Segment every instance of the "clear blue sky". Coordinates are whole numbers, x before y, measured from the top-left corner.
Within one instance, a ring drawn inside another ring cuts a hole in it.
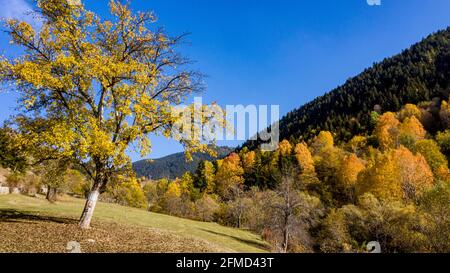
[[[217,101],[220,105],[233,104],[278,104],[282,115],[343,83],[374,63],[399,52],[433,32],[450,26],[450,0],[381,0],[381,6],[369,6],[365,0],[138,0],[133,0],[132,7],[136,10],[153,10],[159,18],[158,24],[165,27],[169,34],[192,33],[189,39],[191,45],[182,48],[186,55],[196,61],[195,67],[209,76],[206,80],[208,87],[203,97],[206,102]],[[182,150],[176,143],[153,137],[153,152],[150,157],[156,158]],[[27,0],[0,0],[0,16],[17,15],[25,6]],[[0,120],[7,118],[12,112],[15,102],[15,95],[2,93],[0,97]],[[107,15],[107,0],[82,0],[88,8],[102,15]],[[5,34],[0,34],[0,52],[8,52]],[[133,160],[139,159],[139,155],[131,153]]]

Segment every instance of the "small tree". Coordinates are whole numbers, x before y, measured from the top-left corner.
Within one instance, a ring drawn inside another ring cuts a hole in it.
[[[273,224],[277,230],[281,232],[282,242],[281,240],[280,250],[285,253],[288,251],[291,236],[296,225],[298,224],[296,215],[298,215],[299,208],[303,205],[303,201],[301,198],[300,193],[296,188],[295,177],[298,177],[294,169],[289,167],[284,169],[278,186],[275,191],[277,196],[271,205],[274,217]]]
[[[61,160],[51,160],[44,163],[37,167],[37,172],[41,175],[42,183],[43,185],[47,186],[47,190],[46,199],[52,203],[57,201],[58,192],[61,188],[65,186],[67,180],[65,180],[69,165],[67,160]]]
[[[182,42],[185,35],[170,38],[160,29],[151,26],[155,21],[155,16],[149,12],[133,14],[128,6],[114,0],[110,1],[111,20],[103,21],[94,13],[86,10],[83,5],[72,5],[64,0],[39,0],[37,15],[44,24],[38,32],[28,23],[10,19],[6,26],[13,43],[24,49],[24,54],[18,59],[0,58],[0,82],[13,83],[19,92],[23,114],[16,119],[26,145],[35,148],[34,158],[40,160],[57,159],[68,156],[76,164],[82,167],[93,183],[79,223],[82,228],[88,228],[100,193],[104,191],[111,177],[130,168],[131,162],[125,151],[134,142],[144,157],[150,150],[149,134],[155,133],[170,137],[172,129],[179,119],[173,115],[174,107],[180,104],[193,92],[202,90],[201,75],[184,67],[190,62],[175,51],[175,47]],[[194,151],[210,151],[207,144],[196,137],[179,139],[186,149],[188,157]],[[193,130],[202,130],[197,126],[193,126]]]

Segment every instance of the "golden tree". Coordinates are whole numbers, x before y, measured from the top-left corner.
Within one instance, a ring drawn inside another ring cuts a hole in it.
[[[99,196],[112,176],[131,165],[126,151],[131,143],[135,143],[142,155],[148,154],[151,146],[148,134],[157,133],[171,138],[171,131],[178,118],[173,115],[174,107],[184,101],[188,95],[202,89],[201,75],[185,68],[189,61],[176,52],[176,46],[182,42],[185,35],[170,38],[161,29],[154,27],[155,17],[152,13],[133,13],[128,6],[114,0],[110,2],[111,19],[104,21],[81,5],[73,6],[63,0],[39,0],[37,14],[43,23],[39,30],[35,30],[28,23],[11,20],[7,22],[7,30],[14,44],[24,49],[22,56],[16,59],[0,58],[0,80],[4,83],[12,83],[20,93],[20,99],[23,115],[16,118],[26,146],[37,148],[33,158],[40,160],[66,158],[81,166],[92,180],[93,185],[80,220],[80,227],[88,229]],[[208,146],[197,138],[184,138],[180,140],[188,152],[208,150]]]
[[[400,123],[395,116],[395,114],[391,112],[387,112],[380,116],[377,123],[373,134],[377,137],[381,148],[384,149],[392,148],[397,146],[398,136],[399,132],[399,128]]]
[[[387,151],[386,153],[377,155],[374,165],[362,172],[359,177],[356,187],[357,194],[360,195],[369,192],[379,198],[386,199],[415,199],[431,188],[434,182],[434,176],[424,157],[420,154],[415,155],[402,145],[399,149]]]
[[[403,190],[404,198],[411,199],[415,199],[427,190],[429,190],[433,185],[434,181],[434,177],[432,172],[424,157],[420,154],[415,155],[405,147],[401,146],[401,147],[393,152],[393,158],[395,159],[397,167],[399,174],[400,182]]]
[[[315,175],[315,171],[314,162],[312,155],[307,146],[306,143],[300,143],[298,144],[297,144],[294,151],[297,162],[300,167],[301,173],[311,175]]]
[[[327,131],[321,131],[313,140],[311,147],[315,155],[319,153],[324,150],[325,150],[334,146],[334,138],[331,132]]]
[[[216,179],[216,185],[218,194],[226,198],[231,194],[233,189],[237,187],[241,187],[243,185],[244,181],[243,177],[244,171],[242,167],[239,155],[235,153],[232,153],[222,161],[218,168],[215,179]]]
[[[405,118],[401,125],[399,127],[399,142],[406,146],[410,148],[412,148],[417,141],[420,140],[424,139],[426,135],[426,132],[419,120],[414,116],[410,117]]]
[[[284,141],[280,142],[279,146],[278,150],[279,148],[280,155],[285,157],[291,155],[292,150],[292,146],[288,140],[282,140]]]
[[[414,151],[424,156],[428,164],[431,168],[434,173],[436,173],[443,170],[448,169],[448,162],[444,154],[442,154],[438,145],[434,140],[430,139],[425,139],[423,140],[418,140],[414,148]]]
[[[349,154],[344,157],[336,174],[339,181],[341,185],[345,188],[351,188],[356,185],[359,173],[365,169],[365,166],[361,159],[360,159],[354,154]]]
[[[256,161],[256,155],[255,151],[249,151],[249,152],[242,154],[241,159],[242,157],[242,165],[244,169],[245,172],[251,172],[253,169],[255,165]]]
[[[398,112],[397,116],[399,120],[403,122],[406,118],[416,117],[419,121],[420,120],[422,119],[423,115],[422,111],[415,105],[413,104],[407,104]]]
[[[403,191],[400,182],[400,178],[396,163],[392,153],[386,153],[384,154],[378,153],[372,166],[361,173],[358,178],[358,182],[355,188],[357,197],[366,193],[371,193],[378,198],[387,199],[399,199],[403,198]]]

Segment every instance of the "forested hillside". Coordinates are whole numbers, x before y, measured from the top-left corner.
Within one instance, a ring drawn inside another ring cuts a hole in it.
[[[365,134],[373,129],[369,113],[375,109],[379,112],[392,111],[397,111],[406,103],[418,103],[422,101],[428,101],[436,97],[446,99],[449,93],[450,63],[450,27],[432,35],[396,56],[386,59],[363,72],[359,75],[350,79],[343,85],[305,105],[289,113],[281,119],[280,124],[281,139],[308,140],[322,130],[326,130],[335,133],[337,141],[348,140],[352,135]],[[256,142],[248,142],[243,145],[254,149],[259,143]]]
[[[143,160],[133,163],[133,168],[136,173],[137,177],[143,177],[151,179],[159,179],[166,178],[173,179],[181,176],[187,172],[194,172],[197,168],[200,162],[204,160],[215,160],[212,156],[205,154],[197,153],[193,155],[193,161],[186,161],[185,153],[177,153],[159,159],[151,160]],[[224,147],[218,147],[217,150],[217,159],[221,159],[226,156],[234,150],[232,148]]]
[[[379,241],[383,252],[448,252],[450,248],[450,172],[448,166],[450,155],[450,112],[449,101],[435,101],[407,104],[400,111],[368,114],[374,124],[374,130],[366,136],[356,135],[348,142],[335,143],[332,132],[322,131],[308,141],[295,144],[283,139],[276,151],[270,152],[244,148],[238,153],[232,153],[222,160],[202,162],[194,174],[187,173],[181,178],[170,181],[163,179],[153,183],[146,183],[144,190],[151,211],[206,221],[216,221],[223,224],[248,229],[261,234],[277,252],[366,252],[366,242]],[[426,127],[443,127],[434,135],[426,131]]]

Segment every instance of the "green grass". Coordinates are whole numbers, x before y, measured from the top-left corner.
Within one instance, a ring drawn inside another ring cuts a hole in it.
[[[152,228],[175,233],[184,237],[201,239],[218,246],[227,252],[265,252],[267,248],[267,244],[261,240],[260,236],[245,230],[231,228],[222,226],[215,223],[208,223],[190,220],[161,214],[153,213],[143,210],[99,202],[94,213],[93,224],[97,221],[103,222],[108,221],[131,226]],[[16,210],[39,215],[63,217],[77,219],[81,214],[84,204],[84,200],[67,197],[63,198],[55,204],[51,204],[44,199],[13,194],[9,195],[0,196],[0,210]]]

